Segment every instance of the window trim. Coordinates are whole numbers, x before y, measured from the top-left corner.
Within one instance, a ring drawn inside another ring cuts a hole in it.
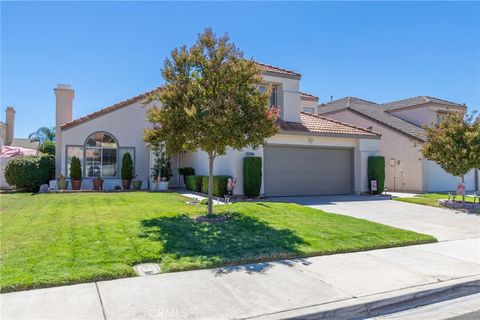
[[[118,161],[119,155],[119,150],[120,146],[116,137],[112,134],[106,131],[100,130],[101,131],[96,131],[89,134],[86,138],[84,142],[84,153],[83,176],[88,179],[94,178],[92,177],[87,177],[86,172],[86,155],[87,143],[90,138],[94,135],[98,133],[109,135],[115,141],[116,147],[116,156],[117,162],[115,166],[116,168],[116,175],[113,177],[107,177],[101,176],[102,179],[118,179],[119,177],[119,165]],[[96,149],[102,149],[104,148],[96,147],[88,147],[92,149],[98,148]]]

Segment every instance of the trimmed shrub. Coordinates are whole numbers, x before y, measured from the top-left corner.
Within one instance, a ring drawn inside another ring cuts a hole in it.
[[[262,157],[245,157],[243,160],[243,174],[244,194],[248,197],[259,197],[260,193],[262,177]]]
[[[185,181],[186,187],[188,190],[199,192],[201,191],[202,181],[202,176],[196,175],[189,175],[185,177]]]
[[[217,176],[213,176],[213,195],[218,197],[222,197],[227,194],[227,186],[228,180],[230,176],[223,175],[219,175]],[[209,180],[208,182],[209,178],[208,176],[203,176],[202,179],[202,193],[208,194]]]
[[[81,180],[82,178],[82,172],[81,163],[79,158],[75,156],[74,155],[71,159],[70,172],[69,174],[71,179],[74,180]]]
[[[384,191],[385,173],[385,158],[382,156],[370,156],[368,159],[368,176],[369,190],[371,191],[371,180],[377,180],[377,189],[376,193],[380,194]]]
[[[38,151],[44,154],[49,155],[55,156],[55,143],[51,141],[46,141],[44,142],[38,146]]]
[[[121,178],[124,180],[131,180],[133,176],[133,161],[131,156],[129,152],[127,152],[123,155],[122,159],[121,174]]]
[[[183,176],[184,183],[186,184],[186,177],[190,175],[195,175],[195,171],[194,168],[190,167],[183,167],[178,169],[178,173]]]
[[[5,169],[5,178],[8,184],[14,185],[19,189],[23,189],[27,191],[36,192],[39,190],[40,185],[49,183],[49,180],[53,179],[55,172],[55,162],[53,157],[44,155],[42,156],[37,156],[19,157],[9,161]]]

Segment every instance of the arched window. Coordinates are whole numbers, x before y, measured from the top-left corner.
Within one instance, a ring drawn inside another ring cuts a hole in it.
[[[118,145],[114,137],[107,133],[103,132],[97,132],[88,137],[85,143],[85,172],[86,177],[93,177],[97,176],[102,177],[108,177],[113,178],[117,176],[117,153]]]

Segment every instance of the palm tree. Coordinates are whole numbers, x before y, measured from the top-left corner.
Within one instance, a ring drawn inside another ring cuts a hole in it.
[[[36,131],[34,132],[29,135],[29,138],[31,142],[35,142],[36,141],[40,143],[45,143],[43,142],[48,141],[55,142],[55,127],[41,127]]]

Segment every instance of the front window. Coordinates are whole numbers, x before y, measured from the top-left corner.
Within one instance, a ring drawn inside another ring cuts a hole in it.
[[[108,177],[112,178],[117,176],[117,148],[118,148],[116,140],[110,135],[101,131],[90,136],[85,143],[85,163],[86,177],[93,177],[97,176],[104,177]]]
[[[441,124],[445,119],[447,117],[448,113],[439,112],[438,114],[437,112],[437,124]]]
[[[314,114],[315,112],[315,108],[313,107],[304,107],[303,110],[304,112]]]
[[[269,107],[278,107],[277,100],[277,86],[275,85],[268,85],[262,84],[263,85],[258,85],[258,89],[261,93],[265,93],[267,91],[268,87],[269,86],[270,86],[270,102]]]
[[[82,166],[83,168],[83,146],[67,146],[66,153],[66,176],[70,177],[70,172],[71,160],[73,156],[75,156],[79,158]]]

